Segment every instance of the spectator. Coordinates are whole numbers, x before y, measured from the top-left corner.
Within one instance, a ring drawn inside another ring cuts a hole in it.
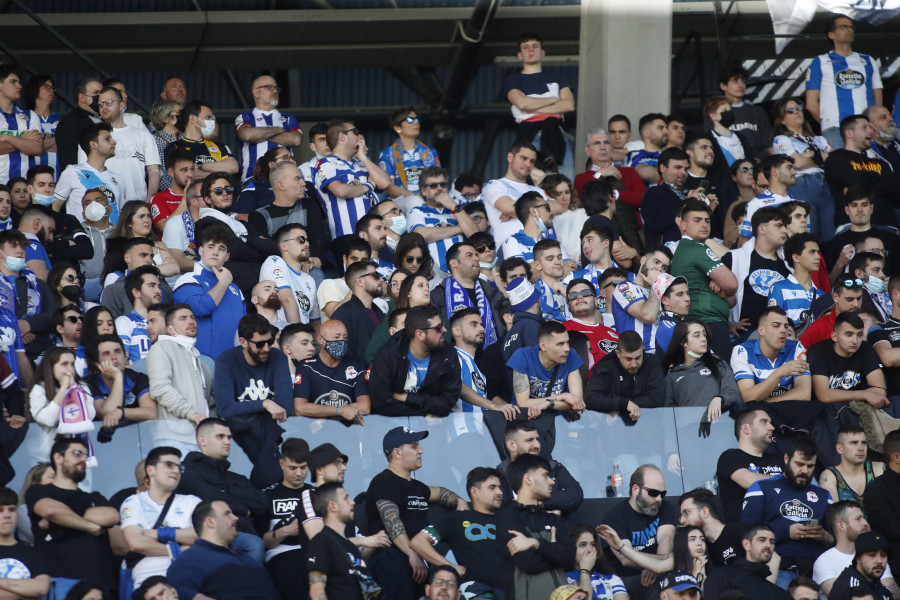
[[[60,307],[54,313],[54,323],[56,346],[68,348],[76,354],[76,373],[83,378],[87,372],[87,366],[84,347],[81,343],[83,320],[81,312],[75,305],[69,304]]]
[[[875,314],[879,323],[885,321],[891,312],[890,298],[886,290],[887,286],[885,279],[884,268],[885,258],[881,254],[857,251],[851,260],[848,268],[849,276],[861,279],[864,283],[866,291],[863,295],[861,310],[871,312]]]
[[[890,277],[888,285],[888,292],[891,300],[892,312],[880,327],[872,329],[868,340],[875,350],[882,364],[887,384],[887,393],[892,402],[885,410],[894,416],[897,412],[893,401],[900,392],[900,369],[898,369],[897,353],[894,346],[900,346],[900,336],[891,335],[897,331],[900,324],[900,286],[900,276]],[[898,337],[897,341],[891,338]]]
[[[569,537],[574,540],[576,549],[574,565],[576,568],[566,573],[568,584],[576,584],[592,598],[608,598],[612,600],[628,600],[628,595],[622,581],[614,572],[602,550],[600,538],[594,529],[585,525],[575,525],[569,529]]]
[[[668,135],[665,115],[658,113],[649,113],[641,117],[639,124],[639,134],[643,143],[643,148],[629,152],[623,163],[624,166],[634,168],[645,184],[649,187],[658,184],[660,171],[657,167],[661,153],[668,143]]]
[[[744,555],[738,558],[729,566],[713,570],[704,586],[704,593],[707,598],[714,599],[721,598],[727,590],[739,590],[749,597],[776,600],[789,600],[790,596],[787,591],[770,581],[770,570],[767,565],[771,560],[775,550],[775,533],[769,525],[762,523],[756,523],[748,526],[744,533],[742,543]]]
[[[641,215],[644,225],[645,240],[648,245],[652,245],[679,240],[679,230],[675,219],[679,205],[688,198],[699,199],[700,192],[696,190],[687,191],[684,187],[690,160],[687,154],[681,149],[674,148],[663,151],[660,155],[658,162],[658,174],[652,178],[654,184],[661,178],[661,184],[650,186],[641,203]]]
[[[250,303],[254,305],[256,313],[262,316],[274,327],[280,332],[284,328],[289,325],[288,321],[282,318],[283,314],[282,301],[279,295],[277,287],[274,281],[263,279],[252,288],[251,292]]]
[[[661,559],[650,556],[638,551],[634,550],[629,542],[621,540],[614,530],[607,525],[602,525],[596,529],[600,535],[607,540],[611,548],[619,548],[620,553],[640,567],[644,568],[653,573],[663,574],[673,569],[691,572],[700,582],[707,579],[706,567],[708,560],[706,543],[701,529],[693,526],[685,526],[677,528],[673,542],[673,551],[670,556]]]
[[[615,330],[603,324],[603,317],[597,306],[596,291],[594,284],[584,278],[577,278],[570,281],[566,288],[566,295],[568,302],[568,313],[572,317],[564,322],[566,330],[584,333],[590,341],[591,364],[588,365],[590,369],[608,354],[614,351],[617,347],[618,335]]]
[[[755,236],[755,230],[752,225],[752,218],[756,211],[763,207],[778,206],[796,200],[789,195],[788,188],[796,185],[796,170],[793,157],[782,154],[776,154],[766,158],[762,165],[762,172],[768,183],[768,187],[748,203],[746,209],[743,221],[739,226],[739,233],[742,238],[748,239]]]
[[[160,237],[164,232],[165,226],[171,218],[178,218],[188,207],[187,203],[184,198],[185,191],[194,180],[195,170],[194,156],[189,152],[183,149],[175,149],[169,156],[169,163],[166,169],[167,187],[153,196],[150,205],[152,221]],[[160,185],[161,189],[163,185],[162,179]],[[161,132],[157,131],[157,136]]]
[[[469,214],[462,210],[455,200],[449,193],[450,183],[448,173],[438,166],[429,166],[421,171],[421,195],[426,203],[412,207],[408,214],[409,232],[418,231],[429,245],[429,251],[434,261],[445,274],[450,272],[446,255],[450,247],[477,232],[478,228]]]
[[[897,194],[896,180],[888,163],[879,157],[872,158],[867,154],[871,147],[872,129],[868,119],[859,114],[842,117],[840,124],[840,134],[843,139],[843,146],[830,153],[823,167],[828,185],[835,204],[846,204],[849,200],[845,194],[853,184],[863,184],[870,189],[870,199],[874,206],[874,221],[881,225],[897,227],[898,222],[891,199]],[[834,226],[847,222],[846,214],[842,215],[836,212]],[[832,147],[839,147],[834,142]]]
[[[400,236],[407,232],[407,222],[405,213],[396,202],[390,199],[386,199],[376,205],[368,212],[382,217],[384,223],[387,228],[387,235],[386,244],[389,250],[394,251],[397,247],[399,242]],[[398,261],[394,263],[400,265]]]
[[[349,336],[349,356],[364,357],[366,348],[377,326],[384,319],[385,313],[372,301],[383,296],[381,276],[377,271],[376,265],[371,262],[359,262],[349,265],[344,276],[344,282],[350,290],[351,297],[332,313],[332,318],[340,321],[346,326]]]
[[[669,346],[674,330],[678,323],[689,314],[691,300],[689,288],[687,281],[684,277],[674,277],[666,273],[661,273],[651,286],[659,301],[660,307],[659,320],[654,337],[657,358],[664,358]]]
[[[117,318],[132,312],[134,308],[125,289],[125,272],[130,272],[144,266],[151,266],[154,261],[154,242],[148,238],[140,237],[135,237],[124,241],[122,254],[124,265],[122,271],[113,270],[107,275],[105,284],[100,298],[103,305],[111,311]],[[164,278],[159,280],[162,301],[167,303],[171,302],[173,295],[172,290]],[[108,260],[108,269],[113,261]],[[112,260],[112,252],[107,256]]]
[[[163,235],[163,241],[169,250],[170,254],[178,264],[180,269],[186,272],[193,269],[195,261],[198,260],[195,230],[195,226],[200,217],[200,212],[203,208],[207,208],[206,202],[201,193],[203,182],[196,180],[186,187],[184,195],[185,210],[179,217],[169,221]]]
[[[165,576],[160,575],[147,578],[134,592],[133,600],[177,600],[177,591]]]
[[[327,143],[327,134],[328,124],[320,122],[310,127],[307,138],[308,138],[309,148],[315,155],[305,163],[298,165],[303,175],[305,181],[311,184],[314,180],[314,171],[318,161],[327,157],[332,152]],[[257,165],[260,164],[258,160]]]
[[[788,586],[787,591],[793,600],[818,600],[820,597],[819,593],[820,591],[819,587],[811,578],[799,576],[792,580]]]
[[[551,496],[554,481],[550,474],[550,465],[546,458],[525,453],[510,464],[507,476],[510,486],[516,493],[516,500],[500,511],[497,516],[497,542],[500,558],[499,573],[504,582],[504,594],[506,598],[546,598],[556,587],[559,581],[565,580],[565,573],[571,566],[575,552],[573,540],[569,539],[567,522],[561,517],[540,505]]]
[[[310,596],[318,598],[338,598],[352,600],[362,600],[375,590],[374,582],[370,571],[360,553],[359,548],[348,540],[344,530],[354,522],[355,514],[354,508],[355,504],[340,482],[329,482],[318,487],[314,497],[314,507],[317,513],[324,516],[324,529],[314,537],[309,546],[307,567]]]
[[[588,170],[575,177],[574,188],[578,194],[582,196],[584,185],[593,179],[612,177],[620,183],[618,200],[635,209],[640,208],[641,200],[647,188],[634,168],[614,165],[613,159],[614,151],[609,131],[600,127],[588,132],[585,153],[590,160]]]
[[[171,166],[170,155],[176,148],[190,152],[194,157],[196,168],[195,179],[202,180],[213,174],[222,172],[235,176],[240,170],[238,162],[225,145],[220,146],[211,141],[216,125],[216,120],[209,105],[199,100],[193,100],[188,103],[182,102],[183,106],[174,128],[182,132],[182,136],[166,146],[163,155],[166,167]]]
[[[654,334],[660,311],[659,297],[649,289],[661,274],[668,272],[672,258],[672,252],[664,246],[651,246],[640,259],[638,274],[634,276],[634,281],[621,283],[613,288],[611,309],[616,323],[616,332],[635,331],[642,339],[645,353],[655,354]]]
[[[356,424],[363,425],[365,416],[371,411],[368,384],[370,373],[363,361],[348,354],[349,348],[347,329],[341,321],[333,319],[325,322],[315,335],[315,340],[320,349],[316,356],[297,364],[294,379],[292,415],[316,418],[336,418],[346,425]]]
[[[355,230],[358,237],[369,243],[372,252],[373,260],[378,263],[379,269],[391,273],[396,269],[391,261],[393,258],[393,252],[387,247],[388,229],[382,217],[371,211],[358,221]]]
[[[495,547],[497,514],[500,509],[503,496],[500,473],[494,469],[477,466],[467,474],[466,488],[471,501],[471,510],[456,511],[442,516],[420,531],[410,542],[410,547],[421,557],[434,566],[447,565],[462,573],[460,588],[466,593],[482,594],[487,593],[502,593],[503,581],[499,571],[499,557]],[[451,548],[456,565],[449,560],[434,548],[439,543],[443,543]]]
[[[251,481],[260,488],[270,485],[278,480],[279,447],[284,430],[278,424],[286,421],[288,412],[292,410],[291,382],[287,362],[282,353],[276,348],[272,327],[261,315],[247,315],[240,319],[237,330],[240,345],[222,352],[217,359],[214,378],[214,391],[218,414],[225,419],[235,433],[235,439],[253,463]]]
[[[675,147],[682,149],[686,138],[685,127],[687,121],[683,116],[675,114],[671,114],[666,117],[667,130],[669,140],[666,148]]]
[[[771,123],[765,110],[744,100],[749,74],[741,64],[733,64],[722,67],[719,74],[719,87],[731,105],[731,110],[733,114],[733,123],[727,126],[735,132],[740,132],[746,137],[751,153],[747,158],[762,158],[769,154],[769,145],[772,134]]]
[[[290,149],[277,146],[265,152],[257,161],[253,171],[253,178],[245,183],[236,200],[234,205],[238,220],[247,221],[249,214],[254,212],[260,208],[270,205],[274,199],[274,194],[270,180],[271,169],[282,162],[295,163],[295,159]],[[304,165],[299,165],[304,182],[312,182],[312,176],[304,171]],[[318,158],[313,158],[311,166],[314,168]]]
[[[325,280],[317,286],[317,300],[321,314],[331,317],[338,307],[347,301],[352,295],[342,276],[337,278]],[[371,245],[357,237],[352,237],[347,244],[347,250],[342,256],[344,275],[349,265],[358,262],[371,262]],[[419,235],[415,233],[414,237],[421,239]]]
[[[730,300],[737,292],[738,283],[733,272],[723,264],[714,249],[718,244],[709,240],[710,230],[710,208],[700,200],[688,200],[683,206],[680,213],[679,228],[684,236],[679,243],[674,253],[669,271],[674,276],[683,276],[688,282],[691,298],[691,308],[689,316],[702,320],[709,325],[712,335],[710,342],[713,352],[723,357],[731,354],[731,344],[727,325]]]
[[[554,227],[563,248],[569,256],[578,256],[580,249],[580,240],[579,233],[589,216],[581,206],[577,196],[573,196],[572,182],[565,176],[557,173],[550,173],[541,180],[541,187],[550,199],[557,201],[550,206],[559,211],[554,216]]]
[[[179,597],[195,598],[199,595],[224,600],[259,600],[277,598],[278,594],[271,579],[261,563],[249,556],[234,552],[228,547],[238,536],[237,524],[239,519],[224,500],[206,500],[197,505],[192,515],[192,521],[197,534],[197,542],[172,563],[167,572],[167,576],[178,592]]]
[[[586,259],[584,268],[573,272],[564,279],[567,283],[569,279],[582,278],[591,282],[597,289],[601,312],[606,311],[607,305],[598,285],[601,276],[607,269],[623,267],[612,257],[611,249],[622,242],[614,241],[615,232],[605,225],[589,220],[581,231],[581,245],[582,253]],[[595,187],[606,185],[601,182],[588,182],[591,183],[585,187],[591,194]],[[629,259],[625,263],[628,269],[634,263]],[[612,319],[612,313],[610,309],[609,314]],[[629,279],[634,278],[629,273]]]
[[[59,164],[56,173],[60,175],[68,166],[77,163],[77,152],[80,139],[84,132],[94,124],[101,122],[99,115],[99,94],[102,87],[100,80],[92,76],[88,76],[78,81],[75,88],[77,105],[72,111],[62,116],[56,128],[56,141]]]
[[[716,423],[720,417],[742,403],[741,395],[728,362],[711,353],[709,347],[710,332],[704,323],[695,319],[684,319],[676,325],[666,360],[667,365],[663,406],[706,406],[707,410],[701,421],[701,429],[705,429],[712,423]]]
[[[200,422],[197,427],[196,438],[200,451],[192,451],[183,458],[184,471],[176,492],[182,494],[193,494],[205,502],[222,501],[227,503],[237,520],[238,535],[231,545],[232,549],[241,554],[247,554],[262,566],[264,558],[264,542],[256,535],[257,529],[266,530],[261,526],[267,517],[267,497],[244,476],[229,470],[231,464],[228,460],[230,453],[232,434],[226,422],[220,418],[210,417]]]
[[[894,144],[894,137],[897,128],[890,110],[881,105],[870,105],[864,109],[862,114],[871,122],[872,138],[871,151],[889,163],[894,171],[900,168],[900,155],[897,144]],[[897,176],[895,172],[895,181]]]
[[[23,212],[20,218],[17,230],[25,235],[26,241],[25,252],[26,266],[40,279],[45,281],[52,266],[43,242],[52,242],[55,229],[55,222],[50,211],[38,205],[32,205]]]
[[[835,234],[834,238],[822,247],[825,263],[831,266],[831,279],[836,279],[844,273],[853,255],[855,245],[862,240],[872,237],[878,238],[887,252],[886,258],[890,260],[891,271],[897,268],[897,240],[890,228],[873,223],[874,205],[871,199],[871,190],[863,184],[851,184],[844,195],[843,209],[849,221],[849,228]]]
[[[292,115],[279,112],[277,108],[281,89],[273,77],[266,75],[255,78],[251,87],[255,108],[240,113],[235,120],[236,135],[239,140],[241,148],[241,162],[243,166],[240,179],[244,182],[251,179],[258,158],[264,155],[269,150],[278,146],[289,148],[298,147],[302,141],[302,133],[296,118]]]
[[[564,251],[557,239],[541,239],[534,247],[534,261],[531,266],[539,276],[535,282],[535,286],[541,297],[541,310],[544,318],[562,321],[566,320],[565,309],[566,311],[565,286],[561,280],[565,272],[564,259]]]
[[[119,317],[116,321],[116,329],[126,348],[128,361],[132,363],[147,356],[151,343],[147,328],[148,306],[161,302],[160,276],[159,271],[155,266],[145,265],[131,271],[125,277],[125,292],[134,309],[131,313]]]
[[[109,586],[100,585],[88,579],[83,579],[75,584],[64,597],[67,600],[114,600],[114,594]],[[55,596],[61,599],[62,596]]]
[[[504,177],[489,182],[484,186],[482,196],[490,223],[495,242],[498,246],[503,244],[508,238],[522,229],[524,221],[520,221],[515,206],[516,201],[528,192],[536,192],[546,200],[543,190],[527,183],[537,157],[537,150],[529,141],[518,140],[511,146],[507,156],[508,167]]]
[[[36,536],[36,549],[45,559],[55,590],[55,598],[62,598],[80,579],[87,578],[110,587],[114,586],[113,554],[124,554],[125,545],[119,525],[119,514],[98,492],[89,493],[82,490],[77,485],[85,479],[89,448],[82,438],[63,438],[53,444],[50,454],[55,475],[51,483],[44,485],[32,485],[25,495],[32,523],[38,523],[44,518],[48,523],[47,533]]]
[[[509,456],[497,466],[500,477],[501,489],[503,493],[503,507],[515,501],[517,497],[509,483],[509,475],[512,463],[524,454],[542,455],[541,439],[533,421],[518,420],[507,423],[504,439],[505,449]],[[576,512],[585,498],[581,485],[562,464],[549,456],[552,448],[547,448],[543,454],[550,466],[549,473],[554,485],[549,498],[544,499],[542,504],[545,509],[566,515]]]
[[[87,190],[99,188],[104,192],[111,208],[110,221],[114,224],[118,221],[119,207],[125,203],[125,181],[122,175],[105,168],[105,162],[115,155],[116,142],[112,137],[110,125],[104,123],[89,125],[78,139],[78,144],[87,156],[86,161],[71,165],[63,157],[64,151],[60,148],[60,163],[64,169],[59,176],[54,193],[55,199],[53,209],[59,212],[65,204],[65,211],[82,222],[85,220],[82,203],[83,196]],[[75,156],[73,153],[71,163],[75,163]]]
[[[44,556],[30,545],[18,542],[15,536],[18,526],[22,526],[17,509],[18,499],[14,491],[4,487],[0,489],[0,557],[8,566],[8,571],[0,583],[0,588],[11,597],[39,597],[48,593],[51,581]]]
[[[229,244],[234,238],[232,231],[224,223],[206,226],[200,233],[198,248],[200,260],[195,266],[193,272],[181,276],[175,286],[175,302],[190,304],[198,325],[197,348],[200,353],[215,359],[225,350],[232,347],[234,331],[245,310],[242,292],[232,282],[232,273],[223,266],[229,256],[227,249]]]
[[[697,488],[682,495],[680,502],[680,525],[685,526],[691,526],[701,529],[706,541],[711,568],[733,564],[741,554],[743,525],[735,522],[724,523],[720,519],[717,507],[718,503],[712,493],[704,488]]]
[[[775,282],[768,294],[768,306],[777,306],[783,309],[796,329],[802,329],[812,321],[811,308],[812,302],[825,293],[813,282],[813,274],[818,272],[820,268],[819,244],[815,236],[809,233],[798,233],[789,237],[783,246],[784,260],[793,271],[785,279]]]
[[[860,533],[855,544],[855,554],[852,565],[846,567],[833,583],[828,598],[837,600],[844,597],[848,589],[859,586],[866,590],[877,600],[891,600],[893,596],[890,590],[880,581],[888,563],[888,543],[883,535],[872,531]]]
[[[304,577],[296,577],[296,566],[305,562],[311,532],[309,519],[297,519],[301,502],[310,500],[305,492],[315,488],[305,483],[308,471],[309,446],[305,440],[298,438],[289,438],[282,444],[279,462],[282,473],[282,480],[262,490],[268,498],[268,531],[263,537],[266,547],[266,567],[273,582],[284,600],[308,600],[309,591]]]
[[[179,101],[161,99],[153,103],[150,110],[150,127],[160,159],[165,157],[165,149],[170,143],[175,142],[183,133],[177,129],[176,124],[179,120],[184,105]],[[164,191],[171,188],[173,180],[166,167],[161,174],[160,179],[159,189]],[[193,165],[193,155],[191,155],[191,164]],[[158,227],[161,231],[163,227]]]
[[[213,374],[210,365],[202,359],[196,345],[198,330],[195,317],[188,304],[174,304],[165,314],[166,331],[151,347],[147,360],[151,396],[158,403],[158,413],[154,441],[156,446],[173,446],[181,450],[185,458],[189,452],[200,451],[196,441],[196,427],[211,414],[213,381]]]
[[[160,94],[160,98],[170,101],[175,101],[183,104],[186,100],[186,86],[184,81],[177,77],[170,77],[165,80],[164,85]]]
[[[817,448],[811,437],[800,435],[792,440],[784,456],[785,466],[782,475],[752,483],[745,496],[740,518],[742,523],[749,524],[760,522],[770,526],[775,535],[776,551],[781,557],[778,585],[784,589],[790,580],[798,575],[811,576],[814,561],[822,551],[822,547],[831,547],[835,538],[822,527],[826,509],[831,502],[831,498],[827,491],[811,483],[813,469],[816,463]],[[791,512],[782,512],[779,507],[785,502],[795,501]]]
[[[357,220],[365,214],[377,203],[376,192],[387,189],[391,184],[391,177],[367,156],[368,148],[364,138],[352,122],[334,121],[328,124],[326,142],[332,153],[318,163],[314,173],[316,190],[325,209],[335,249],[341,248],[339,238],[353,234]]]
[[[539,342],[538,337],[538,330],[544,321],[541,315],[540,294],[526,278],[517,276],[507,282],[507,290],[513,315],[513,323],[506,334],[503,349],[503,357],[508,361],[516,351],[522,348],[537,346]]]
[[[138,588],[149,577],[163,574],[186,547],[192,546],[198,536],[191,525],[189,516],[200,501],[197,496],[174,494],[182,474],[181,452],[174,447],[157,446],[149,452],[145,462],[145,471],[150,483],[149,490],[140,492],[126,499],[120,510],[122,534],[130,552],[126,563],[130,569],[134,588]]]
[[[515,257],[522,258],[530,263],[534,261],[533,250],[534,246],[538,241],[547,237],[552,223],[553,216],[550,209],[551,205],[546,199],[543,193],[530,191],[515,199],[515,209],[516,219],[522,224],[523,228],[513,233],[502,243],[501,254],[506,259]]]
[[[14,105],[21,95],[22,88],[15,63],[7,63],[0,70],[0,110],[3,114],[6,129],[0,138],[4,145],[0,149],[0,182],[6,184],[10,178],[24,176],[28,166],[34,163],[34,157],[40,157],[43,152],[43,136],[41,132],[41,121],[32,110],[24,110]]]
[[[418,140],[421,129],[420,119],[412,106],[397,109],[391,116],[390,123],[399,139],[379,153],[379,167],[391,177],[392,182],[386,192],[389,197],[404,197],[418,194],[422,196],[423,186],[420,181],[424,181],[425,169],[432,166],[440,167],[440,161],[437,151]]]
[[[595,365],[592,371],[585,396],[585,405],[591,410],[620,416],[627,425],[631,425],[639,419],[642,408],[654,408],[662,406],[664,385],[659,362],[655,360],[646,360],[642,341],[637,333],[627,330],[619,336],[617,350],[608,354]]]
[[[607,127],[609,131],[611,144],[612,145],[611,156],[616,167],[622,166],[629,151],[638,149],[643,147],[643,142],[639,140],[630,141],[632,133],[631,128],[631,123],[627,116],[623,114],[616,114],[608,119]]]
[[[288,359],[288,363],[291,371],[292,378],[300,364],[305,360],[312,359],[316,352],[314,341],[316,333],[310,325],[297,323],[286,326],[281,332],[279,338],[279,343],[282,351]]]
[[[754,151],[744,131],[736,128],[733,131],[730,127],[734,126],[735,114],[728,98],[722,95],[716,95],[707,99],[704,105],[704,116],[713,125],[706,137],[697,138],[709,143],[708,148],[715,159],[703,165],[706,169],[712,168],[716,179],[724,177],[728,169],[734,162],[747,158],[753,158]],[[693,152],[701,149],[696,149],[689,143],[684,146],[686,151]],[[768,152],[767,143],[760,147],[761,154]],[[692,166],[696,165],[697,157],[692,160]],[[760,140],[756,140],[758,148]]]
[[[660,600],[699,600],[702,596],[702,589],[694,576],[690,573],[675,571],[671,571],[662,578],[659,583],[659,587],[660,591],[659,596]],[[743,596],[740,600],[747,600]],[[670,591],[673,592],[670,599]]]
[[[872,105],[882,105],[883,92],[878,63],[867,55],[855,53],[852,49],[855,33],[854,21],[842,14],[831,14],[826,31],[826,36],[833,44],[833,50],[813,59],[806,73],[806,105],[811,115],[820,122],[823,135],[834,148],[842,148],[841,137],[838,128],[843,119]]]
[[[508,403],[499,396],[494,396],[488,399],[486,380],[475,361],[475,356],[485,345],[485,332],[477,307],[468,307],[457,311],[450,317],[450,327],[461,370],[461,393],[460,398],[453,411],[467,413],[495,410],[503,413],[505,419],[514,419],[518,413],[516,407]]]
[[[827,490],[834,500],[852,500],[862,505],[865,488],[872,480],[884,473],[884,463],[866,460],[868,447],[866,434],[861,427],[848,424],[841,426],[837,433],[835,450],[840,457],[839,465],[828,467],[820,473],[818,480],[820,486]]]
[[[310,242],[306,227],[298,223],[288,223],[278,228],[272,235],[279,245],[281,255],[268,257],[260,270],[259,281],[272,280],[278,287],[278,296],[284,311],[284,317],[289,322],[311,323],[314,328],[318,328],[320,317],[319,308],[316,302],[316,282],[309,273],[313,265],[310,253]]]
[[[735,437],[737,441],[737,448],[726,449],[719,457],[716,470],[716,476],[719,482],[720,498],[724,510],[723,517],[726,523],[739,522],[742,502],[747,489],[754,483],[780,475],[783,470],[783,462],[777,454],[765,452],[773,440],[775,428],[766,409],[753,405],[735,417]]]
[[[178,264],[170,254],[165,244],[157,240],[152,223],[151,207],[145,201],[129,201],[122,206],[119,220],[109,236],[110,239],[119,238],[145,238],[154,240],[154,264],[158,265],[162,275],[167,277],[179,274],[180,270]],[[108,253],[113,251],[108,247]]]
[[[397,427],[387,432],[383,439],[383,450],[388,462],[388,468],[377,475],[372,480],[366,493],[366,517],[369,533],[386,530],[392,541],[391,547],[377,549],[370,561],[373,576],[382,588],[386,597],[398,600],[414,600],[426,577],[426,564],[410,545],[409,533],[414,535],[426,527],[428,503],[437,503],[449,509],[468,510],[468,504],[454,492],[442,487],[428,486],[412,476],[413,472],[421,468],[423,450],[418,442],[428,437],[428,432],[416,432],[404,427]]]
[[[883,444],[883,453],[886,458],[886,468],[884,474],[876,478],[866,486],[864,508],[867,518],[885,532],[885,536],[888,541],[891,555],[895,558],[891,559],[891,570],[895,572],[900,564],[896,559],[900,540],[896,517],[900,508],[900,485],[898,485],[898,473],[900,473],[900,432],[893,431],[886,434]]]
[[[632,542],[631,547],[635,551],[659,558],[664,558],[672,551],[677,518],[670,504],[663,501],[666,494],[664,475],[654,465],[642,465],[632,475],[629,483],[630,495],[628,499],[615,505],[603,518],[602,523],[612,529],[621,540]],[[638,565],[623,555],[620,548],[610,547],[615,569],[622,579],[631,597],[640,598],[642,588],[651,586],[656,581],[657,575],[647,570],[641,571]]]
[[[830,338],[837,316],[844,313],[859,313],[862,303],[865,282],[860,279],[848,276],[835,281],[832,296],[835,303],[833,307],[814,320],[800,337],[803,347],[810,347],[816,343]]]

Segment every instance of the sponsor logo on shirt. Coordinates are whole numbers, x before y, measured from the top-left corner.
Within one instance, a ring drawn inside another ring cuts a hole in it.
[[[842,89],[851,90],[859,88],[865,84],[866,78],[862,72],[855,71],[848,67],[847,69],[840,71],[835,74],[834,79],[836,86]]]
[[[813,512],[812,508],[795,498],[781,504],[780,508],[780,512],[783,517],[794,522],[801,522],[809,520],[813,517]]]
[[[302,379],[302,375],[300,373],[296,373],[294,377],[294,385],[298,385],[301,383]]]

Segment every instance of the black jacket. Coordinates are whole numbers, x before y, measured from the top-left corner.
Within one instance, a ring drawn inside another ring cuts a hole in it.
[[[213,458],[193,450],[183,459],[184,471],[176,493],[181,494],[192,494],[204,500],[222,500],[228,503],[235,515],[239,517],[238,529],[245,532],[258,533],[254,523],[261,522],[262,531],[266,531],[268,503],[266,495],[251,484],[250,480],[242,475],[229,471],[230,464],[228,460]]]
[[[550,498],[543,503],[545,510],[559,510],[567,514],[576,511],[583,502],[584,494],[580,484],[560,462],[550,459],[551,466],[550,475],[555,481]],[[496,467],[503,476],[501,480],[501,488],[503,492],[502,507],[514,501],[514,495],[506,476],[511,460],[507,458]]]
[[[790,600],[791,596],[784,590],[766,579],[771,573],[766,563],[751,563],[743,557],[739,557],[729,566],[712,569],[704,586],[703,595],[704,600],[716,600],[726,591],[736,589],[740,590],[750,598],[762,600]]]
[[[332,315],[332,319],[340,321],[345,325],[348,333],[349,355],[365,361],[365,351],[376,328],[369,317],[368,310],[358,297],[352,294],[347,301],[336,309]],[[373,303],[372,308],[382,321],[386,317],[379,307]]]
[[[401,402],[392,397],[394,392],[402,393],[406,382],[410,361],[408,357],[409,343],[403,331],[399,331],[392,336],[387,344],[379,350],[370,372],[369,389],[372,413],[389,416],[417,416],[434,415],[442,417],[448,415],[459,399],[461,388],[461,372],[457,353],[453,347],[445,344],[432,351],[428,369],[425,379],[417,392],[408,393],[406,402]]]
[[[505,296],[496,288],[479,278],[475,284],[480,285],[492,310],[493,323],[496,331],[498,340],[503,340],[506,333],[506,326],[501,313],[498,308],[499,304],[504,300]],[[446,314],[446,302],[445,285],[447,280],[446,279],[437,286],[430,293],[431,300],[430,304],[438,309],[442,318],[448,320],[451,316]]]
[[[58,123],[55,135],[59,164],[59,171],[56,175],[57,179],[67,166],[78,163],[78,150],[80,139],[84,132],[95,123],[100,123],[100,115],[93,115],[78,106],[74,110],[63,116]]]
[[[516,312],[513,316],[513,323],[506,335],[502,350],[504,359],[508,361],[517,349],[524,347],[538,346],[538,331],[540,326],[544,321],[542,316],[522,311]]]
[[[575,555],[575,546],[568,534],[569,525],[563,518],[538,505],[524,505],[514,502],[497,512],[496,540],[500,558],[500,566],[506,600],[547,600],[557,587],[567,584],[566,571],[573,567]],[[511,538],[510,529],[539,540],[539,547],[510,555],[507,545]],[[556,528],[556,542],[551,542],[551,526]]]
[[[645,243],[648,248],[661,243],[680,240],[681,236],[680,230],[675,222],[675,209],[683,200],[671,186],[665,183],[660,184],[649,188],[641,201],[641,214],[644,225]]]
[[[627,414],[627,404],[631,400],[641,408],[654,408],[663,406],[663,377],[659,362],[653,356],[645,355],[641,367],[635,375],[630,375],[622,369],[616,353],[609,353],[598,362],[592,370],[585,396],[585,402],[588,409],[600,412],[617,412],[626,424],[633,424]]]
[[[897,517],[900,512],[900,475],[887,467],[882,476],[876,478],[867,485],[864,492],[863,501],[865,512],[870,523],[877,524],[876,530],[885,535],[888,541],[890,557],[889,563],[892,571],[900,567],[900,521]]]
[[[70,264],[77,270],[81,270],[80,261],[93,258],[94,249],[90,238],[77,218],[65,212],[65,207],[60,212],[53,211],[56,228],[53,241],[44,243],[45,248],[54,267],[62,262]]]
[[[840,600],[848,589],[852,587],[861,587],[869,591],[875,600],[892,600],[893,597],[890,591],[883,584],[880,579],[874,582],[868,580],[852,565],[843,570],[836,579],[828,596],[828,600]]]

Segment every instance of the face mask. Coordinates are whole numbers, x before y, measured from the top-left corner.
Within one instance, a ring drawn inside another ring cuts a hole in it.
[[[349,342],[346,340],[337,340],[333,341],[326,341],[324,347],[325,351],[335,359],[339,360],[346,356],[349,350]]]
[[[407,221],[405,215],[400,215],[392,218],[392,222],[390,228],[392,230],[399,235],[401,235],[405,233],[407,229]]]
[[[884,132],[878,131],[876,133],[877,137],[883,142],[888,142],[894,139],[897,130],[895,124],[889,123],[886,128]]]
[[[496,258],[491,262],[490,263],[479,261],[479,267],[485,269],[491,269],[496,265],[498,261],[498,257],[494,257]]]
[[[326,156],[318,153],[317,151],[316,154],[317,159],[321,160],[325,158],[326,158]]]
[[[74,303],[80,303],[82,296],[81,288],[77,285],[68,285],[61,288],[60,292],[63,296],[69,300]]]
[[[97,96],[93,96],[91,97],[89,105],[90,109],[96,113],[99,113],[99,93]]]
[[[213,119],[209,119],[204,121],[204,125],[201,129],[201,133],[205,139],[209,137],[213,134],[215,129],[216,121]]]
[[[4,262],[7,269],[14,272],[19,272],[26,267],[26,262],[25,258],[22,258],[7,256]]]
[[[102,219],[106,216],[106,210],[99,202],[93,202],[84,209],[85,219],[89,221],[98,221]]]
[[[549,230],[549,229],[542,219],[538,217],[534,217],[539,227],[542,234],[547,234]]]
[[[192,337],[180,334],[175,334],[171,336],[175,342],[185,347],[189,348],[193,348],[196,342],[196,337]]]
[[[728,110],[720,113],[721,120],[720,122],[724,127],[729,128],[734,124],[735,120],[735,116],[733,110]]]
[[[702,358],[703,354],[700,354],[692,351],[688,349],[686,349],[686,354],[692,358],[697,359],[698,359]]]
[[[50,195],[34,194],[33,198],[34,202],[42,206],[47,206],[51,205],[54,201],[54,196]]]
[[[886,287],[885,283],[883,279],[872,276],[870,276],[868,280],[865,284],[866,288],[871,292],[876,294],[884,292]]]

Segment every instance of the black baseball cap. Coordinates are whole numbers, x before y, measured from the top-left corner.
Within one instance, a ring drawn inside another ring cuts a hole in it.
[[[317,468],[327,465],[340,458],[347,464],[349,458],[339,450],[332,443],[324,443],[311,450],[307,461],[310,471],[314,473]]]
[[[417,442],[428,437],[429,431],[415,432],[406,427],[397,427],[387,432],[383,439],[383,450],[385,455],[389,455],[394,449],[406,444]]]
[[[872,531],[868,531],[859,534],[855,543],[855,556],[866,553],[881,550],[888,550],[887,541],[883,534]]]

